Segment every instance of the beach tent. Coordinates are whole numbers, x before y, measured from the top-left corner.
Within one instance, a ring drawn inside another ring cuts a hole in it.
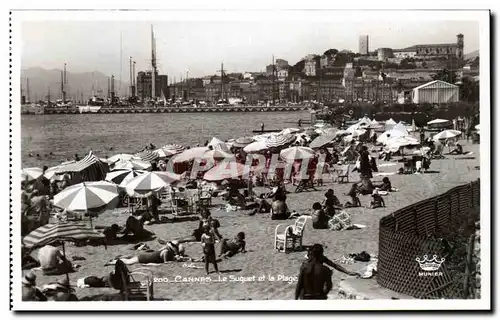
[[[385,122],[385,130],[387,131],[392,129],[397,123],[391,118]]]
[[[75,176],[74,180],[82,182],[87,181],[96,181],[105,180],[106,174],[110,171],[108,164],[102,161],[97,157],[96,157],[91,150],[88,155],[79,161],[65,165],[61,165],[56,171],[55,174],[59,174],[70,173]]]
[[[391,138],[396,137],[402,137],[410,135],[403,124],[397,124],[390,130],[388,130],[381,134],[377,139],[377,143],[384,144]]]

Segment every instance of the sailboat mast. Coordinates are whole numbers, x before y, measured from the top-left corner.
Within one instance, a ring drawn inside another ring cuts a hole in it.
[[[122,42],[122,38],[123,34],[121,30],[120,33],[120,69],[119,82],[119,86],[118,91],[120,95],[122,94],[121,89],[122,77],[123,59],[123,52],[122,47],[123,49]]]
[[[27,81],[26,90],[26,100],[27,102],[31,102],[30,98],[29,83],[29,78],[27,78],[26,81]]]
[[[151,40],[152,54],[151,58],[152,68],[152,84],[151,89],[152,87],[151,94],[151,98],[154,100],[156,96],[155,88],[156,86],[156,71],[155,42],[153,26],[151,24]]]
[[[275,75],[276,71],[275,68],[275,64],[274,55],[272,55],[272,104],[275,105]]]

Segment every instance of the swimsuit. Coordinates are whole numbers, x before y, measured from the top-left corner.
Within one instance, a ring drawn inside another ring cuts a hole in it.
[[[138,254],[138,262],[142,264],[153,263],[161,263],[164,261],[163,260],[161,256],[161,251],[156,251],[154,252]]]

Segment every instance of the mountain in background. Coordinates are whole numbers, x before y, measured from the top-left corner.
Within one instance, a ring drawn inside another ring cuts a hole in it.
[[[464,60],[476,59],[474,58],[479,57],[479,50],[476,50],[474,51],[464,55]]]
[[[47,99],[48,88],[50,87],[51,100],[61,99],[61,69],[56,69],[48,70],[37,67],[32,67],[21,71],[22,87],[23,93],[26,94],[26,79],[29,79],[29,92],[31,101],[43,100]],[[81,100],[81,93],[83,93],[83,98],[86,102],[92,95],[92,86],[94,83],[94,93],[101,97],[106,97],[108,88],[108,76],[98,71],[81,73],[75,73],[67,71],[66,74],[67,81],[66,90],[66,98],[77,101]],[[119,79],[115,76],[115,90],[118,96],[123,96],[128,94],[129,84],[121,81],[121,88]]]

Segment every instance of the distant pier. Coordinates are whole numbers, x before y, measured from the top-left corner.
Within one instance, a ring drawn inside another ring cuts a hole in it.
[[[298,105],[293,106],[241,106],[219,107],[136,107],[103,107],[98,111],[94,113],[83,113],[86,114],[119,114],[142,113],[191,113],[224,112],[295,112],[308,110],[308,106]],[[21,113],[26,115],[45,114],[49,115],[58,114],[80,114],[78,107],[27,107],[23,106]]]

